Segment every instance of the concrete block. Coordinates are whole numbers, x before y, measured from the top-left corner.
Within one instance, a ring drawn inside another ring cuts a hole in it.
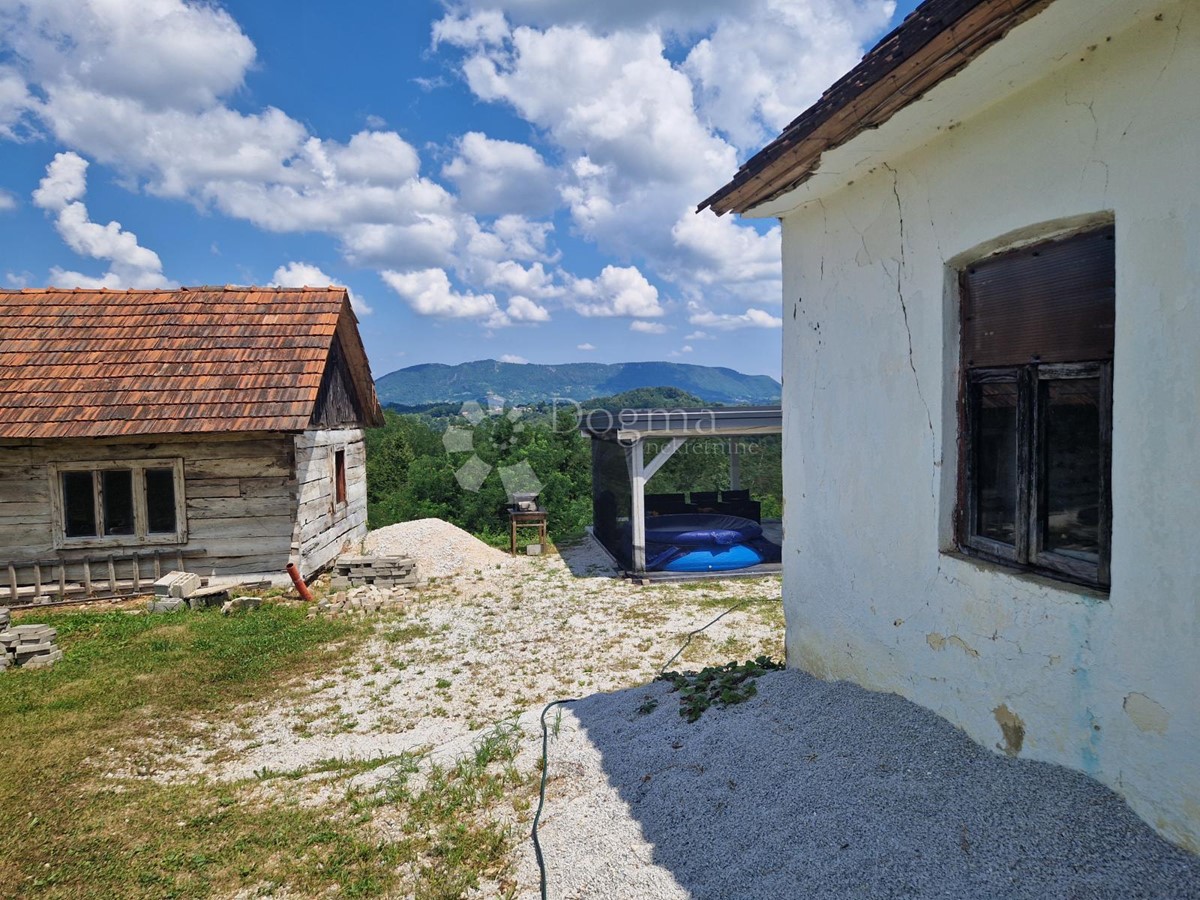
[[[153,613],[176,612],[186,608],[187,604],[185,600],[178,598],[168,598],[163,600],[153,601],[147,605],[147,610]]]
[[[199,575],[192,573],[181,573],[181,576],[173,582],[170,588],[170,595],[172,598],[185,599],[189,597],[201,587],[201,579]]]
[[[527,555],[532,556],[537,556],[542,554],[542,545],[538,544],[529,544],[526,548]]]

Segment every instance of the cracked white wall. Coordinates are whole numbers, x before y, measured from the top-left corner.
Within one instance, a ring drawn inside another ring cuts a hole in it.
[[[784,365],[786,526],[785,591],[788,661],[828,678],[844,678],[905,695],[949,718],[986,746],[1079,768],[1124,793],[1135,810],[1173,840],[1200,850],[1200,360],[1200,90],[1200,5],[1193,2],[1101,3],[1061,0],[978,61],[890,124],[826,156],[818,177],[776,206],[784,224]],[[956,492],[958,319],[954,266],[1005,243],[1107,215],[1115,219],[1117,270],[1114,384],[1112,588],[1108,597],[954,556],[951,524]],[[987,96],[1004,72],[1020,73],[1020,89],[928,125],[963,96]],[[1063,52],[1034,73],[1020,69],[1023,34]],[[890,126],[904,152],[889,153]]]

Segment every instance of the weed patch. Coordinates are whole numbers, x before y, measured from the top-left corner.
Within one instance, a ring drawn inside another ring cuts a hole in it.
[[[732,662],[719,666],[711,666],[694,673],[665,672],[659,679],[667,681],[680,696],[680,714],[689,722],[696,722],[711,705],[726,706],[744,702],[757,694],[755,679],[769,671],[784,669],[784,665],[765,656],[760,656],[755,660],[740,664]],[[637,710],[643,714],[652,711],[653,707],[647,710],[644,705]]]

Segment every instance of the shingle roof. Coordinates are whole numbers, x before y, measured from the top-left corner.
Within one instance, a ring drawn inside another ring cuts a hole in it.
[[[29,290],[0,292],[0,438],[18,439],[259,431],[301,431],[308,428],[333,342],[338,338],[368,424],[377,424],[382,417],[346,288],[295,289],[203,287],[170,291]]]
[[[807,180],[816,171],[823,153],[844,144],[866,129],[876,128],[964,66],[1015,27],[1048,7],[1053,0],[925,0],[893,31],[884,37],[851,71],[829,88],[817,102],[784,128],[782,134],[742,166],[731,181],[701,203],[697,211],[710,207],[718,216],[730,211],[743,212],[785,193]]]

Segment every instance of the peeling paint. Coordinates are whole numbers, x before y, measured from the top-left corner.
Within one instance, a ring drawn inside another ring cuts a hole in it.
[[[1000,727],[1004,743],[995,745],[1008,755],[1013,757],[1018,756],[1023,746],[1025,735],[1025,726],[1023,720],[1008,708],[1006,704],[1002,704],[993,710],[995,718]]]
[[[1160,704],[1143,693],[1133,692],[1124,697],[1123,708],[1126,714],[1137,728],[1144,732],[1153,732],[1161,735],[1166,733],[1170,720],[1170,713]]]

